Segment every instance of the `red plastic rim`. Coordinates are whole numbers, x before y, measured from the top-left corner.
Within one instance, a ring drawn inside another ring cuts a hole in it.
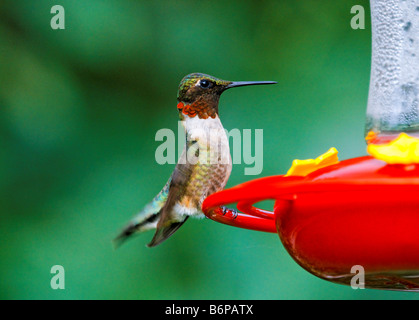
[[[396,188],[398,193],[405,191],[411,192],[413,188],[419,188],[419,165],[388,165],[382,161],[366,156],[343,161],[339,163],[316,171],[304,177],[298,176],[286,176],[281,175],[261,178],[221,191],[210,196],[203,202],[202,209],[205,215],[212,220],[229,225],[242,228],[276,233],[275,216],[273,211],[263,210],[254,206],[256,203],[266,200],[294,200],[298,194],[333,191],[346,192],[348,196],[353,192],[371,192],[372,187],[376,192],[390,188]],[[220,206],[227,207],[232,204],[236,204],[239,211],[238,215],[224,214]],[[281,202],[277,202],[276,207],[285,205]]]

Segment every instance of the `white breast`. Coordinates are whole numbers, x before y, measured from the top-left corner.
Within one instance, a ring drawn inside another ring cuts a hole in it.
[[[207,147],[208,152],[212,154],[212,155],[217,154],[217,159],[221,159],[218,164],[231,164],[231,158],[228,139],[225,131],[218,116],[215,118],[200,119],[198,116],[191,118],[185,114],[185,120],[182,122],[186,132],[188,141],[197,141],[200,147],[200,152]]]

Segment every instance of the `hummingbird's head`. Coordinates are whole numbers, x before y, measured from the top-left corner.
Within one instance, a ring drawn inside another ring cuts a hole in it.
[[[184,114],[193,117],[197,116],[202,119],[215,118],[218,114],[218,104],[220,96],[224,91],[230,88],[249,85],[274,84],[277,82],[267,81],[243,82],[237,82],[222,80],[206,74],[198,73],[193,73],[184,77],[180,83],[177,97],[179,113],[182,119]]]

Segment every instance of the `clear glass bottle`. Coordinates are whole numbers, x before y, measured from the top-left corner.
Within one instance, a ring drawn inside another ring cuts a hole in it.
[[[368,143],[383,143],[396,138],[401,132],[405,132],[412,136],[419,137],[419,0],[370,0],[372,21],[372,54],[371,73],[366,124],[366,138]]]

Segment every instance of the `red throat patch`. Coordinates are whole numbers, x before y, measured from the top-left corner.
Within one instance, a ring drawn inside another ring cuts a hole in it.
[[[217,114],[216,109],[211,106],[207,103],[202,101],[197,101],[190,105],[186,105],[182,102],[177,103],[177,109],[185,115],[187,115],[192,118],[196,116],[197,116],[201,119],[206,119],[210,117],[215,118]]]

